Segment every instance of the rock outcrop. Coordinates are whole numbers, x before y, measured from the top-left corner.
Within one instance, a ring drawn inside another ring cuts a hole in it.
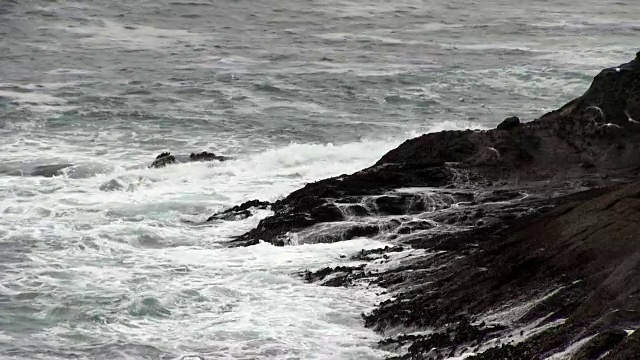
[[[520,126],[521,123],[519,118],[514,116],[515,117],[510,117],[506,119],[497,126],[498,131],[499,130],[509,130],[514,129]]]
[[[574,359],[597,359],[607,351],[622,351],[634,343],[625,343],[619,333],[640,327],[640,270],[640,244],[637,240],[640,235],[640,180],[627,185],[619,185],[583,192],[554,200],[554,209],[544,214],[536,214],[506,222],[488,231],[475,230],[460,234],[467,244],[475,244],[473,249],[452,249],[429,262],[414,263],[409,268],[368,275],[371,281],[398,292],[395,298],[383,303],[365,318],[366,325],[382,332],[395,327],[449,329],[457,324],[471,322],[482,330],[487,326],[504,326],[500,332],[493,332],[493,337],[503,342],[487,355],[477,355],[478,359],[543,359],[581,340],[588,339]],[[482,353],[474,341],[460,340],[438,346],[437,351],[421,346],[410,347],[402,359],[428,358],[446,354]],[[512,337],[534,322],[542,329],[555,322],[555,325],[519,342]],[[407,341],[401,337],[387,340],[384,346],[398,348]],[[497,310],[513,310],[512,319],[489,316]],[[429,336],[419,336],[411,341],[415,344],[429,340]]]
[[[482,131],[449,131],[427,134],[406,141],[371,167],[358,172],[312,183],[271,205],[272,215],[262,220],[256,228],[232,241],[231,246],[247,246],[263,240],[278,246],[313,241],[338,241],[360,236],[374,236],[395,245],[351,259],[362,264],[303,272],[304,280],[330,286],[347,286],[364,281],[387,289],[390,298],[364,317],[365,325],[390,336],[379,345],[396,352],[401,359],[438,359],[463,355],[470,359],[541,359],[563,352],[566,359],[636,359],[640,345],[640,336],[634,330],[640,327],[640,142],[640,87],[640,52],[632,62],[600,71],[585,94],[558,109],[524,124],[516,118],[503,122],[497,129]],[[401,330],[433,330],[426,335],[403,335]],[[394,258],[394,265],[378,266]],[[242,207],[228,213],[242,212],[248,216]]]
[[[192,153],[188,156],[175,156],[168,152],[164,152],[158,155],[149,167],[154,168],[161,168],[171,164],[187,162],[218,161],[223,161],[230,160],[230,158],[225,156],[216,155],[216,154],[204,151],[200,153]]]
[[[247,245],[262,240],[278,244],[286,244],[288,234],[318,223],[344,220],[345,203],[358,204],[365,202],[367,197],[383,195],[394,189],[406,187],[428,187],[465,189],[482,188],[487,189],[504,187],[531,188],[535,191],[549,191],[553,188],[573,188],[584,185],[588,187],[615,176],[630,177],[629,169],[640,165],[640,126],[622,114],[635,115],[637,101],[640,97],[640,57],[628,63],[602,71],[585,94],[562,107],[537,119],[506,131],[497,129],[485,131],[447,131],[427,134],[409,140],[385,155],[373,166],[351,175],[344,175],[310,184],[273,204],[274,215],[262,221],[256,229],[238,238],[235,243]],[[377,213],[374,208],[368,215]]]

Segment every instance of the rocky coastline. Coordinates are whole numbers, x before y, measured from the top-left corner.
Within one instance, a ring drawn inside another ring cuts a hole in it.
[[[374,237],[394,245],[349,255],[352,266],[329,267],[300,273],[304,280],[326,286],[379,286],[390,298],[363,316],[365,325],[386,336],[379,345],[398,354],[397,359],[638,359],[640,354],[640,278],[640,121],[640,77],[640,52],[632,62],[602,70],[585,93],[564,106],[527,123],[511,117],[492,130],[447,131],[427,134],[408,140],[365,170],[311,183],[275,203],[249,202],[210,217],[209,221],[232,220],[251,216],[254,207],[270,207],[274,214],[262,220],[256,228],[232,240],[229,246],[249,246],[264,241],[280,246],[317,242],[345,241],[357,237]]]

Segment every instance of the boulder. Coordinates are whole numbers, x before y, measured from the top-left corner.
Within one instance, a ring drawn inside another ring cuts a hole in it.
[[[224,161],[232,159],[229,157],[217,155],[206,151],[199,153],[192,153],[188,156],[175,156],[168,152],[164,152],[158,155],[150,166],[152,168],[159,168],[164,167],[171,164],[189,162],[219,161]]]
[[[506,119],[500,123],[497,127],[498,130],[510,130],[519,127],[521,123],[519,118],[515,116]]]
[[[176,158],[168,152],[164,152],[160,154],[159,154],[150,166],[152,168],[159,168],[164,167],[167,165],[176,163]]]
[[[230,159],[229,157],[221,156],[205,151],[204,152],[198,153],[191,153],[189,157],[190,162],[191,161],[225,161]]]

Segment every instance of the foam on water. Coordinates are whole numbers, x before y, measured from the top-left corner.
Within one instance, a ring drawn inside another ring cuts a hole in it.
[[[103,19],[94,25],[80,26],[74,25],[60,26],[56,29],[83,35],[82,42],[91,47],[118,46],[130,49],[147,49],[162,48],[181,40],[186,41],[195,39],[198,36],[185,30],[173,29],[165,29],[148,26],[128,25],[123,24],[113,21]]]
[[[363,248],[385,247],[386,243],[362,238],[329,244],[304,244],[322,237],[322,229],[310,228],[297,243],[303,245],[280,248],[265,244],[247,248],[227,248],[223,243],[251,228],[271,212],[264,210],[245,220],[202,223],[210,214],[251,199],[276,200],[310,181],[355,171],[373,164],[383,154],[414,133],[397,138],[341,144],[293,144],[238,156],[232,161],[178,164],[155,170],[146,167],[155,154],[141,149],[113,149],[114,156],[96,157],[84,149],[53,138],[37,145],[46,147],[49,162],[74,164],[55,177],[0,176],[0,247],[14,254],[0,261],[3,270],[0,300],[12,305],[0,309],[5,317],[0,346],[10,354],[32,358],[64,358],[76,353],[89,354],[90,358],[180,356],[194,354],[216,358],[306,358],[377,359],[386,355],[375,347],[380,336],[363,328],[359,314],[369,310],[381,299],[376,289],[320,287],[302,282],[295,274],[302,270],[351,263],[340,255],[356,253]],[[0,146],[19,152],[20,157],[43,164],[22,140]],[[442,122],[437,130],[461,128],[457,122]],[[381,218],[381,232],[387,226]]]
[[[170,249],[140,248],[134,244],[112,244],[108,241],[96,241],[92,247],[60,249],[31,259],[39,264],[37,274],[40,292],[54,292],[53,298],[41,296],[29,298],[30,306],[39,310],[33,315],[49,325],[47,331],[30,334],[31,339],[47,340],[44,344],[52,348],[54,354],[64,347],[78,352],[81,348],[67,338],[83,338],[106,345],[125,340],[131,344],[149,344],[161,352],[176,355],[194,353],[215,358],[253,357],[350,358],[377,358],[381,353],[370,348],[377,337],[361,327],[359,312],[367,310],[376,299],[373,293],[364,289],[332,289],[303,284],[291,274],[303,267],[321,266],[329,262],[335,262],[342,253],[381,245],[364,240],[327,246],[275,248],[269,245],[237,249],[205,249],[184,246]],[[79,295],[74,297],[61,291],[72,284]],[[13,339],[14,346],[20,347],[21,339]],[[118,259],[104,259],[105,252]],[[30,272],[23,269],[20,276],[29,276]],[[96,352],[95,358],[105,357]]]
[[[0,100],[3,98],[7,98],[11,102],[21,107],[31,109],[32,111],[43,112],[67,111],[73,109],[75,107],[66,105],[66,101],[48,94],[29,91],[28,92],[18,91],[0,90]]]
[[[343,145],[293,144],[224,162],[178,164],[160,169],[149,169],[144,166],[154,156],[131,153],[130,160],[103,158],[93,165],[87,161],[92,158],[59,142],[47,156],[77,164],[53,178],[9,176],[0,177],[0,246],[15,255],[2,259],[2,301],[11,305],[2,309],[4,321],[0,346],[5,353],[32,358],[64,358],[73,353],[88,353],[93,358],[110,358],[115,350],[122,357],[180,356],[193,353],[218,358],[284,357],[365,359],[381,357],[383,353],[373,349],[378,336],[363,328],[359,314],[371,308],[379,299],[371,288],[336,289],[304,284],[294,273],[345,261],[338,256],[385,244],[363,239],[337,243],[278,248],[265,244],[247,248],[227,248],[219,244],[255,226],[269,212],[241,221],[192,226],[182,220],[201,221],[215,211],[254,198],[273,200],[310,181],[357,170],[374,162],[402,139],[389,141],[365,141]],[[34,154],[24,152],[25,159]]]

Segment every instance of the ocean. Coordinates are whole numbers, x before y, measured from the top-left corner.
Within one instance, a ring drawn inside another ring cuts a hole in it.
[[[302,270],[354,263],[348,257],[361,249],[385,246],[383,240],[362,238],[329,244],[306,244],[281,248],[267,244],[229,249],[227,241],[256,226],[267,210],[245,220],[204,222],[211,214],[251,199],[275,201],[309,182],[363,169],[405,140],[430,131],[493,127],[509,115],[529,121],[583,93],[601,68],[617,65],[635,56],[640,28],[640,7],[633,1],[503,0],[294,1],[84,0],[0,0],[0,311],[0,359],[380,359],[394,354],[376,348],[381,336],[364,327],[361,314],[389,296],[372,287],[329,288],[303,282],[299,275]],[[148,166],[163,150],[182,155],[206,150],[233,158],[225,162],[185,163],[152,170]],[[44,165],[64,168],[54,177],[40,176]]]

